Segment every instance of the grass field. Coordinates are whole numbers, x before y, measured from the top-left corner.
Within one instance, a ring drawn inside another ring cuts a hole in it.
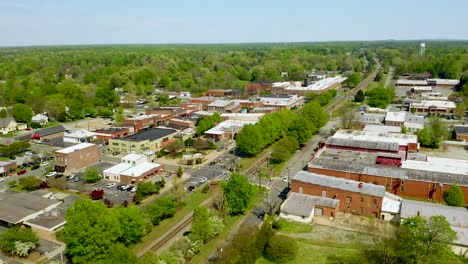
[[[311,231],[313,227],[312,224],[308,224],[302,223],[293,222],[282,219],[276,222],[276,223],[280,228],[279,230],[284,233],[306,233]]]
[[[286,263],[287,264],[324,264],[328,263],[327,258],[328,256],[336,254],[337,255],[342,255],[349,254],[357,250],[356,245],[350,244],[343,244],[328,242],[308,240],[306,239],[297,239],[299,249],[298,254],[294,260]],[[272,264],[275,262],[271,262],[262,257],[256,261],[256,264]]]

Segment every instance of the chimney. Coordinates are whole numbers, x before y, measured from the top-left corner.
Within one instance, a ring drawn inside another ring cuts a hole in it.
[[[362,182],[358,184],[358,188],[362,188],[363,187],[363,183]]]

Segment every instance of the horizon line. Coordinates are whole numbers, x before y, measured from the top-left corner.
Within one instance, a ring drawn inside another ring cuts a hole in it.
[[[258,42],[172,42],[162,43],[164,42],[156,43],[91,43],[69,44],[55,44],[11,45],[0,45],[0,48],[18,48],[51,47],[57,47],[90,46],[132,46],[145,45],[149,46],[154,45],[154,46],[161,45],[237,45],[260,44],[293,44],[316,43],[335,43],[358,42],[424,42],[422,41],[429,42],[468,42],[468,39],[447,39],[441,38],[439,39],[387,39],[365,40],[335,40],[313,41],[296,41],[276,42],[272,41]]]

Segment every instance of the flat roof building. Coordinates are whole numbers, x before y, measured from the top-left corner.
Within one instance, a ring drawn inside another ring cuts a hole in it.
[[[119,138],[109,139],[109,149],[114,152],[118,152],[127,153],[135,152],[142,153],[146,150],[158,151],[159,150],[171,142],[178,133],[175,129],[159,128],[152,128],[123,138]]]
[[[226,139],[235,139],[236,136],[243,127],[247,125],[253,124],[257,123],[252,121],[231,120],[227,120],[218,124],[217,126],[210,129],[204,133],[205,137],[210,138],[217,140]]]
[[[54,151],[55,165],[55,170],[59,172],[64,172],[73,173],[86,167],[99,163],[100,157],[99,149],[95,144],[87,143],[82,143],[70,147]]]

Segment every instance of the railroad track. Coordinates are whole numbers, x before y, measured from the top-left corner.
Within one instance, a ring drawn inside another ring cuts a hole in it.
[[[166,233],[161,237],[157,241],[153,246],[152,244],[151,250],[157,252],[174,238],[178,236],[178,234],[185,230],[192,222],[192,214],[191,216],[179,223],[178,224],[175,228]]]

